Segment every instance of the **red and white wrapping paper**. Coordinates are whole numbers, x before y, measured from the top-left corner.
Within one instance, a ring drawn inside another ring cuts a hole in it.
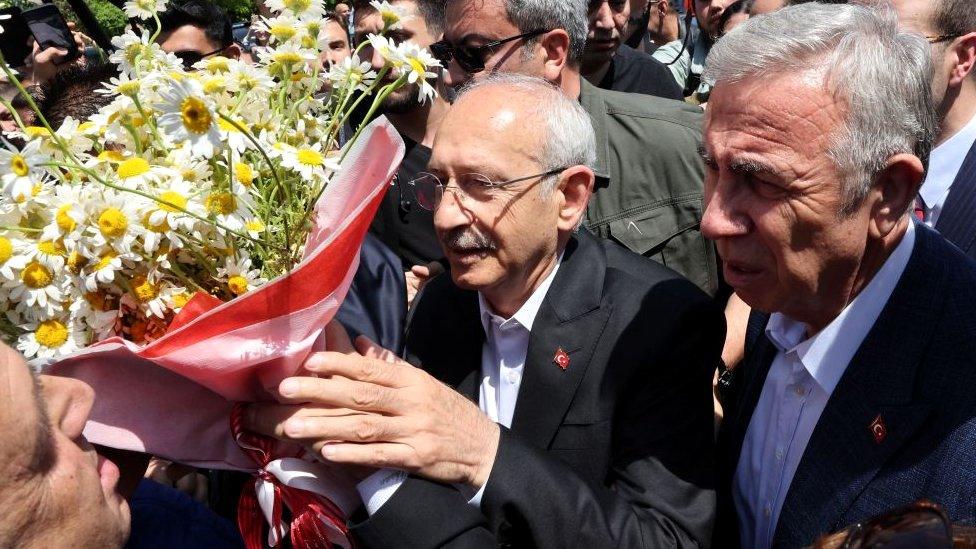
[[[84,380],[96,390],[96,400],[84,434],[91,442],[110,447],[142,452],[198,467],[257,472],[262,479],[270,475],[284,486],[298,484],[309,486],[309,471],[295,471],[296,461],[257,463],[238,443],[231,431],[230,417],[235,403],[273,400],[270,390],[294,373],[322,340],[324,327],[333,318],[347,292],[358,265],[361,242],[405,152],[402,140],[384,117],[369,125],[352,149],[314,209],[314,227],[309,236],[303,261],[293,271],[225,304],[200,293],[182,310],[163,337],[143,347],[118,338],[107,339],[48,367],[45,373]],[[343,508],[347,504],[336,495],[322,493]]]

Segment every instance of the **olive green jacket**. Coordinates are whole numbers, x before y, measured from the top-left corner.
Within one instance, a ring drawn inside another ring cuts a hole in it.
[[[718,270],[714,246],[701,235],[701,227],[704,168],[698,152],[701,139],[703,113],[699,107],[680,102],[645,95],[622,93],[598,89],[581,78],[580,102],[592,119],[597,142],[596,188],[587,211],[585,226],[597,235],[614,240],[635,252],[656,260],[682,274],[708,293],[714,294],[718,286]]]

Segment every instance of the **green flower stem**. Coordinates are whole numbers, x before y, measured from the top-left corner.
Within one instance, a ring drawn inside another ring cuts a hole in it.
[[[39,233],[43,232],[43,229],[39,229],[27,227],[11,226],[6,226],[0,225],[0,230],[13,232],[30,233]]]
[[[205,293],[210,293],[184,273],[178,262],[175,259],[170,262],[170,269],[175,276],[188,287],[191,287],[197,291]]]
[[[18,126],[22,131],[26,133],[26,126],[23,122],[17,110],[13,107],[11,103],[0,97],[0,103],[10,112]]]

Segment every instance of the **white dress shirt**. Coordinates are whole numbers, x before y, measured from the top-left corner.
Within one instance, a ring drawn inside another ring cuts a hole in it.
[[[478,293],[481,320],[486,336],[482,349],[481,378],[479,393],[479,406],[490,419],[506,427],[511,426],[527,353],[533,323],[563,259],[560,254],[553,269],[522,306],[511,318],[505,319],[493,313],[486,299]],[[374,514],[395,492],[408,475],[402,471],[384,469],[373,474],[358,484],[357,488],[369,514]],[[467,486],[458,488],[470,497],[469,503],[478,508],[486,485],[482,485],[473,496]]]
[[[960,131],[932,150],[927,175],[919,192],[925,206],[925,224],[931,227],[935,227],[955,179],[976,140],[976,115]]]
[[[738,514],[742,547],[767,548],[771,546],[782,506],[808,442],[829,399],[851,360],[877,319],[902,275],[911,255],[915,240],[915,226],[910,222],[908,231],[876,275],[860,293],[829,325],[812,337],[807,337],[807,326],[778,313],[772,313],[765,334],[779,351],[773,361],[745,436],[733,482],[733,499]]]

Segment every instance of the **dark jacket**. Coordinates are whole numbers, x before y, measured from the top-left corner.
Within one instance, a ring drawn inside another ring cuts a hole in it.
[[[411,476],[375,515],[352,529],[364,547],[612,547],[657,547],[706,545],[710,537],[715,501],[712,489],[713,412],[710,384],[724,338],[724,319],[705,294],[672,271],[583,232],[572,238],[534,323],[511,429],[502,429],[499,447],[479,511],[456,489]],[[424,289],[408,326],[407,358],[477,402],[484,335],[476,292],[458,289],[448,276],[439,276]],[[569,354],[570,364],[564,371],[553,360],[560,347]]]
[[[683,275],[711,295],[718,288],[718,270],[714,246],[700,233],[704,169],[698,150],[701,143],[702,112],[700,108],[686,103],[642,95],[614,92],[597,88],[582,79],[580,103],[591,117],[596,135],[597,149],[596,186],[587,211],[585,226],[597,235],[617,241],[632,251],[658,261]]]
[[[970,257],[976,259],[976,143],[974,143],[958,173],[951,187],[950,193],[946,199],[943,211],[940,215],[935,228],[948,240],[957,246]]]
[[[811,544],[819,536],[923,498],[943,504],[953,522],[974,523],[976,515],[976,401],[973,397],[976,373],[976,265],[929,228],[917,224],[915,246],[910,261],[884,309],[847,368],[816,425],[787,493],[773,539],[775,547],[799,547]],[[719,440],[719,513],[714,546],[736,548],[739,544],[738,521],[731,497],[734,476],[745,434],[777,350],[765,335],[760,335],[735,373]],[[878,442],[871,427],[880,415],[887,434]],[[750,324],[764,326],[769,317],[756,315]]]

